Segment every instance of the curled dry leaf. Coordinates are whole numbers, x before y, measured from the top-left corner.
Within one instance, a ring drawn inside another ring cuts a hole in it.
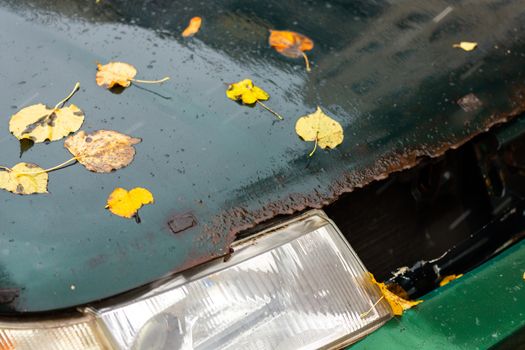
[[[459,43],[453,44],[453,48],[459,48],[464,50],[465,51],[470,51],[474,50],[477,46],[478,44],[475,42],[461,42]]]
[[[98,63],[97,66],[96,83],[100,86],[109,89],[119,86],[125,88],[130,86],[131,82],[144,83],[161,83],[169,79],[169,76],[159,80],[142,80],[134,79],[137,73],[137,71],[135,67],[127,63],[121,62],[110,62],[104,65]]]
[[[136,76],[137,72],[136,68],[131,65],[127,63],[121,62],[111,62],[105,65],[97,64],[97,68],[96,81],[97,85],[110,89],[117,85],[124,87],[129,87],[133,78]]]
[[[330,148],[332,149],[341,144],[344,138],[342,126],[336,121],[325,114],[318,105],[316,112],[299,118],[295,126],[296,133],[305,141],[314,141],[315,145],[313,151],[308,155],[312,156],[318,146],[322,148]]]
[[[154,197],[149,190],[142,188],[135,188],[129,191],[122,188],[116,188],[108,197],[106,208],[110,210],[114,214],[126,218],[131,218],[137,215],[138,210],[144,205],[149,204],[154,202]]]
[[[0,168],[0,188],[4,189],[15,194],[26,195],[41,193],[47,193],[48,175],[46,171],[35,164],[27,163],[19,163],[10,169],[6,168]]]
[[[229,85],[227,91],[226,89],[226,94],[229,99],[236,101],[241,102],[246,105],[252,105],[256,103],[260,104],[264,108],[273,114],[279,119],[282,120],[283,118],[277,113],[261,102],[269,99],[270,95],[265,91],[258,87],[253,84],[252,80],[248,79],[243,80]]]
[[[22,140],[27,139],[37,143],[60,140],[71,133],[76,132],[81,126],[84,120],[84,113],[74,104],[60,108],[79,88],[78,83],[68,97],[61,101],[54,107],[49,107],[43,104],[37,104],[24,108],[12,116],[9,122],[9,127],[10,131],[17,139]]]
[[[459,278],[463,276],[463,274],[457,274],[459,275],[452,274],[454,275],[450,275],[446,276],[440,281],[439,286],[441,287],[446,285],[452,281]]]
[[[276,51],[287,57],[294,58],[304,57],[307,71],[310,71],[310,67],[308,58],[304,52],[305,51],[313,50],[314,44],[312,40],[304,35],[291,31],[282,31],[270,30],[269,43]]]
[[[183,37],[187,37],[192,36],[198,32],[201,26],[202,22],[202,18],[200,17],[193,17],[190,21],[190,22],[187,28],[183,31],[182,35]]]
[[[127,166],[133,161],[135,153],[134,145],[140,143],[141,139],[132,137],[115,131],[107,130],[99,130],[87,135],[83,130],[69,137],[65,140],[64,145],[73,155],[78,162],[85,166],[88,170],[99,173],[107,173]]]
[[[383,296],[387,301],[390,305],[393,311],[394,315],[401,316],[405,310],[409,309],[423,302],[423,300],[412,301],[402,298],[389,290],[385,284],[377,282],[374,277],[370,272],[369,276],[373,284],[377,285],[380,289]]]

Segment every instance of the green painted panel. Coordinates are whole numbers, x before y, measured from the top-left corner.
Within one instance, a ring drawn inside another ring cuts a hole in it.
[[[381,328],[353,346],[347,348],[353,350],[402,349],[432,350],[439,349],[463,350],[472,349],[487,349],[508,337],[525,326],[525,282],[523,275],[525,268],[525,240],[512,248],[453,282],[423,297],[425,301],[416,308],[408,311],[401,317],[393,319]]]

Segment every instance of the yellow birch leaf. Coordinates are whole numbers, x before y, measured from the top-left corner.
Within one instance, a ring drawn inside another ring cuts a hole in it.
[[[464,50],[465,51],[470,51],[474,50],[477,46],[478,44],[475,42],[459,42],[461,43],[453,44],[453,48],[460,48]]]
[[[85,166],[88,170],[99,173],[107,173],[128,166],[133,160],[136,152],[133,145],[140,143],[141,139],[132,137],[115,131],[107,130],[99,130],[92,133],[88,134],[83,131],[78,132],[78,133],[67,138],[64,143],[64,147],[70,151],[78,162]]]
[[[108,197],[106,208],[110,210],[114,214],[126,218],[131,218],[137,215],[138,210],[144,205],[154,203],[154,197],[149,190],[142,188],[135,188],[129,191],[122,188],[116,188]]]
[[[373,284],[377,285],[380,289],[383,296],[387,301],[391,307],[395,316],[401,316],[405,310],[409,309],[423,302],[423,300],[412,301],[404,299],[389,290],[385,284],[377,282],[374,277],[370,272],[369,274],[370,278]]]
[[[226,96],[230,99],[234,101],[240,102],[245,105],[252,105],[256,103],[260,104],[264,108],[273,114],[282,121],[283,117],[260,101],[267,101],[271,97],[267,92],[253,84],[252,80],[248,79],[243,80],[229,85],[226,91]]]
[[[248,79],[245,79],[236,83],[230,84],[226,92],[227,97],[235,101],[239,101],[246,105],[250,105],[262,100],[263,101],[268,100],[270,96],[268,93],[253,84],[252,80]]]
[[[449,283],[454,280],[459,278],[463,276],[463,274],[455,275],[454,273],[453,275],[449,275],[444,277],[440,282],[439,285],[441,287],[448,284]]]
[[[136,68],[130,64],[122,62],[110,62],[104,65],[97,63],[96,83],[100,86],[109,89],[119,86],[125,88],[130,86],[132,82],[141,83],[161,83],[171,78],[167,77],[157,80],[144,80],[134,79],[137,73]]]
[[[29,139],[36,143],[59,140],[68,135],[77,131],[81,126],[84,120],[84,114],[76,105],[72,104],[66,107],[58,108],[64,103],[79,89],[78,82],[74,89],[68,97],[60,102],[54,107],[49,107],[43,104],[37,104],[24,108],[12,116],[9,122],[9,128],[11,133],[19,140]]]
[[[332,149],[342,143],[344,138],[342,126],[336,121],[325,114],[318,105],[318,107],[314,113],[300,117],[296,123],[295,128],[297,134],[305,141],[311,141],[315,142],[314,150],[310,153],[310,157],[315,151],[318,146],[324,149],[328,147]]]
[[[26,195],[41,193],[47,193],[48,175],[45,170],[34,164],[28,163],[19,163],[10,169],[4,168],[0,168],[0,188],[4,189],[15,194]]]

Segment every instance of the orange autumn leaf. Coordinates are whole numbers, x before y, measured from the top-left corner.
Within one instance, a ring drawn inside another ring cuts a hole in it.
[[[441,287],[446,285],[452,281],[459,278],[463,276],[463,274],[457,274],[459,275],[452,274],[454,275],[450,275],[446,276],[440,281],[439,286]]]
[[[397,295],[388,289],[388,287],[383,283],[377,282],[374,277],[370,272],[369,276],[372,283],[379,287],[384,298],[389,304],[392,309],[394,315],[401,316],[405,310],[409,309],[423,302],[423,300],[419,300],[413,301],[407,300]]]
[[[193,17],[190,21],[190,22],[187,28],[183,31],[182,35],[183,37],[187,37],[192,36],[198,32],[201,26],[202,22],[202,18],[200,17]]]
[[[287,57],[294,58],[304,57],[307,71],[310,71],[310,67],[308,59],[304,51],[313,50],[314,44],[312,40],[304,35],[291,31],[284,31],[270,30],[269,44],[278,52]]]

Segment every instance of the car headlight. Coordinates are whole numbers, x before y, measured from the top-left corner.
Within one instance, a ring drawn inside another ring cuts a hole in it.
[[[381,297],[380,290],[370,282],[365,268],[336,227],[322,211],[312,211],[299,217],[240,241],[233,245],[234,252],[228,261],[217,260],[178,275],[129,300],[123,300],[107,306],[92,306],[82,311],[88,319],[79,329],[66,328],[58,330],[54,327],[47,338],[41,335],[40,339],[52,341],[56,337],[83,337],[92,341],[85,340],[79,348],[95,349],[107,346],[118,349],[297,349],[339,347],[355,341],[378,327],[391,318],[391,309]],[[0,346],[4,338],[13,343],[16,349],[34,348],[28,340],[27,347],[17,347],[21,342],[17,337],[30,338],[32,333],[17,333],[4,328],[0,333]],[[360,316],[370,310],[365,317]]]
[[[95,317],[88,315],[75,316],[50,319],[29,321],[23,317],[15,320],[0,319],[0,350],[23,350],[27,349],[64,350],[82,349],[83,350],[94,350],[111,349],[111,346],[104,336]]]

